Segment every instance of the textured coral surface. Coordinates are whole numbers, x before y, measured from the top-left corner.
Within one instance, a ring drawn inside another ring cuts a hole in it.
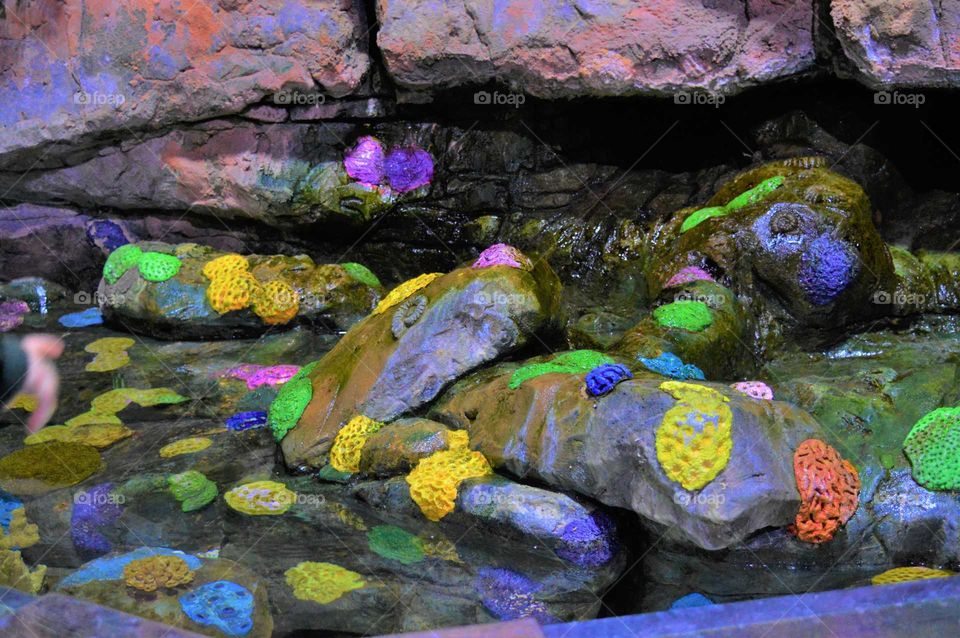
[[[801,502],[800,509],[790,530],[800,540],[816,544],[831,540],[839,528],[852,517],[858,506],[861,483],[857,471],[852,464],[842,458],[834,448],[820,440],[808,439],[799,445],[794,456],[794,471]]]

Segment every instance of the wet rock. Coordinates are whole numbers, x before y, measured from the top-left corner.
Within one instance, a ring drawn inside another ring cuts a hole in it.
[[[360,463],[360,472],[376,476],[392,476],[408,473],[419,460],[441,450],[450,449],[450,430],[441,424],[427,419],[400,419],[387,425],[368,437],[363,447]]]
[[[671,538],[711,550],[732,546],[763,527],[782,527],[792,522],[800,503],[792,468],[792,452],[803,439],[819,436],[820,427],[808,414],[784,402],[753,400],[722,386],[715,389],[730,398],[732,452],[725,468],[701,489],[687,490],[668,478],[658,458],[656,439],[659,424],[677,401],[659,387],[662,382],[645,373],[619,384],[611,394],[595,400],[582,395],[583,376],[568,374],[548,374],[524,382],[516,391],[508,388],[512,365],[471,376],[453,387],[431,412],[432,418],[469,432],[471,447],[482,452],[498,471],[543,482],[557,490],[572,491],[612,506],[632,509],[653,527]]]
[[[131,266],[116,277],[107,267],[97,295],[105,318],[134,331],[160,337],[195,338],[263,333],[272,325],[294,325],[303,321],[345,328],[367,313],[379,297],[379,288],[360,282],[340,265],[316,265],[306,254],[294,257],[253,255],[245,260],[246,269],[262,288],[239,289],[249,285],[246,280],[231,280],[220,285],[202,273],[205,265],[224,254],[211,248],[194,244],[172,245],[152,242],[134,245],[144,254],[159,253],[180,261],[176,273],[162,281],[150,281],[145,278],[142,265]],[[259,310],[259,295],[264,295],[272,282],[283,282],[286,292],[281,300],[293,314],[274,320],[273,316]],[[244,299],[234,305],[212,306],[224,295],[240,295]]]
[[[425,310],[398,336],[394,336],[394,319],[402,304],[398,298],[395,306],[376,312],[349,331],[309,374],[313,396],[296,425],[281,442],[287,466],[321,466],[337,431],[357,413],[378,421],[389,421],[430,402],[448,384],[472,370],[531,342],[535,335],[551,326],[557,312],[560,288],[555,273],[541,261],[532,271],[500,266],[486,269],[461,268],[438,278],[415,293],[426,298]]]
[[[807,71],[814,61],[811,5],[792,5],[786,9],[768,2],[751,3],[747,12],[740,3],[678,8],[672,5],[618,1],[584,7],[572,2],[544,5],[515,1],[494,10],[480,2],[438,8],[413,0],[377,2],[377,14],[381,26],[377,40],[391,77],[406,89],[428,90],[495,79],[521,87],[525,93],[550,98],[590,95],[661,94],[696,89],[732,93],[755,84]],[[489,94],[478,103],[497,99]]]

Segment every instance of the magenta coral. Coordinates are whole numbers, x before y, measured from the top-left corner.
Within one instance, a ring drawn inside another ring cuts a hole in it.
[[[772,400],[774,397],[772,389],[766,384],[760,381],[743,381],[732,384],[730,387],[739,392],[752,398],[760,400]]]
[[[686,266],[673,275],[667,282],[665,286],[667,288],[679,286],[696,281],[716,281],[708,272],[697,266]]]
[[[267,366],[252,364],[243,364],[225,371],[222,376],[243,380],[247,383],[248,388],[252,390],[264,385],[273,386],[287,382],[291,378],[301,369],[297,365],[281,365]]]
[[[383,183],[385,175],[384,169],[385,153],[383,146],[377,139],[371,136],[362,136],[357,142],[345,155],[344,163],[347,174],[356,181],[370,185],[378,185]]]
[[[527,270],[532,270],[532,261],[516,248],[503,243],[497,243],[489,247],[483,251],[472,265],[472,268],[478,269],[501,265]]]

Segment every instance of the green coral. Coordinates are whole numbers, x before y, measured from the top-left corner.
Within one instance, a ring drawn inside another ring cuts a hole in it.
[[[117,248],[108,256],[103,268],[103,278],[109,284],[113,284],[131,268],[137,265],[143,254],[142,250],[134,244],[127,244]]]
[[[561,354],[546,362],[529,364],[519,367],[512,375],[508,385],[509,389],[516,389],[526,381],[546,374],[555,373],[578,374],[585,373],[602,364],[613,363],[613,359],[602,353],[587,349],[571,351]]]
[[[340,264],[350,276],[364,284],[373,287],[379,287],[382,285],[377,276],[368,268],[360,263],[352,262]]]
[[[659,307],[654,310],[653,315],[660,326],[671,328],[678,328],[694,332],[699,332],[710,326],[713,322],[712,310],[702,301],[680,300]]]
[[[276,440],[281,441],[288,431],[295,427],[312,396],[312,383],[308,376],[319,362],[313,362],[303,368],[281,387],[277,395],[269,407],[268,414],[268,424]]]
[[[181,261],[175,256],[157,252],[147,252],[142,254],[137,264],[140,274],[145,280],[153,282],[163,282],[173,277],[179,272],[181,265]]]
[[[925,488],[933,490],[953,490],[960,489],[960,407],[942,407],[929,412],[915,424],[904,441],[903,449],[911,463],[913,478]]]
[[[182,503],[181,508],[183,512],[189,512],[201,509],[214,500],[218,493],[216,484],[198,471],[191,470],[168,477],[168,485],[171,492],[176,499]]]
[[[101,469],[103,461],[95,447],[79,443],[50,441],[29,446],[13,452],[0,459],[0,487],[14,494],[31,493],[41,493],[48,490],[74,485],[86,479]]]
[[[423,560],[425,556],[422,540],[418,537],[396,526],[390,525],[380,525],[372,528],[367,534],[367,538],[370,549],[382,557],[400,562],[406,566]]]
[[[722,206],[712,206],[699,209],[690,214],[681,225],[680,233],[685,233],[709,218],[725,216],[740,209],[763,200],[783,184],[785,177],[780,174],[763,181],[756,186],[738,195]]]

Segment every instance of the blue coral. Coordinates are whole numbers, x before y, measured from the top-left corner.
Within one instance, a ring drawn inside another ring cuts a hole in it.
[[[582,567],[597,567],[610,561],[616,553],[617,548],[613,523],[610,518],[601,512],[597,511],[587,516],[570,522],[561,530],[561,540],[554,552],[560,557]]]
[[[85,491],[79,492],[75,495],[71,521],[71,536],[74,547],[81,558],[88,559],[103,555],[111,550],[113,546],[100,530],[112,526],[123,512],[123,507],[112,493],[112,483],[103,483]]]
[[[665,352],[654,358],[639,358],[640,362],[650,371],[677,380],[686,380],[690,379],[705,380],[705,376],[702,370],[692,364],[686,364],[675,354],[669,352]]]
[[[124,568],[132,561],[153,556],[176,556],[183,559],[192,570],[200,569],[202,563],[200,559],[190,554],[163,547],[144,547],[118,556],[99,558],[87,563],[61,581],[59,587],[75,587],[94,581],[106,581],[122,579]]]
[[[79,328],[103,324],[103,317],[98,307],[92,307],[82,311],[71,313],[61,316],[58,321],[62,325],[68,328]]]
[[[86,231],[87,236],[90,242],[104,250],[108,253],[123,245],[131,243],[121,226],[114,222],[109,220],[94,220],[87,226]]]
[[[229,417],[226,422],[226,426],[228,430],[237,432],[242,431],[261,428],[267,426],[267,412],[263,411],[247,411],[237,413]]]
[[[586,375],[585,380],[587,392],[590,396],[597,397],[604,395],[610,392],[621,382],[628,379],[632,379],[633,375],[627,367],[621,364],[611,363],[607,363],[596,367]]]
[[[254,598],[251,592],[244,587],[231,581],[220,580],[205,584],[179,598],[181,609],[193,621],[202,625],[211,625],[229,636],[243,636],[250,632],[254,624],[253,620]]]
[[[0,489],[0,527],[2,527],[4,533],[9,533],[9,529],[13,511],[24,506],[22,501],[15,496]]]
[[[710,599],[703,595],[695,592],[686,595],[679,598],[671,604],[670,609],[673,610],[713,605],[714,603]]]
[[[853,249],[845,242],[834,239],[828,235],[820,235],[811,242],[801,257],[799,276],[799,283],[810,302],[816,305],[821,306],[831,303],[849,286],[859,273],[859,262]]]
[[[513,620],[527,617],[531,617],[541,624],[548,624],[558,621],[547,609],[545,603],[535,598],[534,594],[541,590],[541,585],[518,573],[504,568],[481,568],[478,573],[476,587],[484,607],[500,620]]]

